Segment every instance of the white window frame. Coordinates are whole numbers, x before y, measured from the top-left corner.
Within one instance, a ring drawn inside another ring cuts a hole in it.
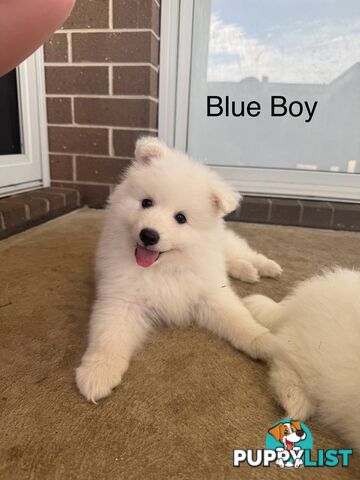
[[[0,155],[0,197],[50,185],[46,106],[44,62],[43,57],[43,48],[40,48],[25,61],[17,67],[17,75],[21,140],[22,153],[10,155]]]
[[[163,0],[161,6],[160,76],[159,85],[159,136],[170,146],[187,152],[187,141],[190,83],[192,34],[193,24],[194,0]],[[278,169],[217,166],[212,168],[217,171],[238,190],[249,195],[322,199],[349,202],[360,202],[360,174],[352,174],[328,172]]]

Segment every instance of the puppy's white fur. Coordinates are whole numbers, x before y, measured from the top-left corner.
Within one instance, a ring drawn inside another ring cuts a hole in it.
[[[224,228],[222,217],[236,208],[240,197],[218,176],[208,168],[191,160],[188,156],[172,150],[155,138],[142,138],[137,142],[134,163],[128,171],[125,179],[115,190],[111,198],[97,256],[97,297],[91,318],[88,347],[76,372],[76,379],[79,390],[88,400],[95,401],[110,394],[111,390],[119,384],[133,354],[155,324],[162,321],[172,325],[185,326],[194,321],[225,339],[254,358],[264,356],[264,337],[268,330],[255,322],[230,286],[227,274],[244,281],[255,282],[262,276],[278,276],[281,272],[279,265],[251,249],[244,240]],[[149,249],[163,252],[155,263],[146,269],[136,264],[135,249],[141,242],[139,235],[143,228],[155,229],[161,236],[159,242]],[[179,211],[187,217],[187,224],[178,224],[174,217]],[[142,208],[142,201],[145,197],[153,201],[152,208]]]
[[[279,303],[260,295],[251,296],[244,299],[244,303],[260,323],[274,331],[274,338],[267,336],[271,345],[270,350],[270,381],[277,398],[285,410],[288,417],[304,420],[314,413],[319,416],[323,423],[330,426],[346,439],[351,447],[360,449],[360,280],[360,272],[339,268],[300,283],[292,294]]]

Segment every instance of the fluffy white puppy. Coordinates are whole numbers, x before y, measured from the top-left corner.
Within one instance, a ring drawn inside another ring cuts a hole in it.
[[[76,371],[76,379],[79,390],[88,400],[95,401],[110,394],[111,390],[120,383],[122,376],[127,369],[131,357],[153,326],[160,322],[184,327],[193,321],[226,339],[236,348],[242,350],[254,358],[263,357],[263,337],[269,331],[255,322],[230,286],[227,274],[245,281],[257,281],[260,275],[274,277],[281,273],[280,265],[251,249],[244,240],[224,228],[222,217],[236,208],[240,197],[212,171],[183,154],[170,149],[154,137],[144,137],[137,142],[134,163],[129,169],[125,179],[112,194],[97,255],[97,297],[90,322],[89,343],[80,366]]]
[[[249,296],[243,300],[255,319],[274,332],[273,338],[266,336],[270,343],[270,381],[278,400],[285,410],[288,417],[304,420],[313,414],[317,415],[325,425],[330,426],[348,441],[350,447],[360,449],[360,272],[338,268],[300,283],[289,296],[279,303],[260,295]]]

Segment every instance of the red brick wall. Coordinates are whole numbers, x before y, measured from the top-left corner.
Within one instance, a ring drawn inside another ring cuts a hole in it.
[[[80,191],[84,203],[98,207],[104,204],[112,186],[132,158],[135,139],[143,133],[157,135],[159,31],[160,5],[158,0],[77,0],[75,8],[61,30],[55,33],[45,46],[46,86],[51,179],[54,186],[76,186]]]

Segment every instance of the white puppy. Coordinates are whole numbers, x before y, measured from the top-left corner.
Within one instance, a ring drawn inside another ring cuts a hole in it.
[[[275,333],[274,337],[266,336],[271,343],[270,352],[271,369],[270,374],[271,384],[278,400],[285,410],[288,417],[304,420],[315,413],[326,425],[330,426],[349,442],[350,447],[360,449],[360,272],[337,268],[339,269],[314,277],[298,285],[292,294],[279,303],[260,295],[254,295],[244,299],[244,303],[256,319]]]
[[[151,328],[159,322],[181,326],[189,325],[192,320],[227,340],[235,347],[255,358],[263,357],[263,337],[269,331],[255,322],[230,286],[227,275],[246,281],[257,281],[260,276],[277,277],[281,272],[279,264],[252,250],[243,239],[237,238],[233,232],[225,230],[222,217],[237,207],[240,196],[208,168],[191,160],[188,156],[172,150],[155,138],[149,137],[137,141],[134,163],[128,171],[125,179],[113,193],[97,255],[97,296],[90,323],[89,345],[76,372],[76,379],[79,390],[88,400],[95,401],[110,394],[112,389],[119,384],[135,350],[142,342]]]

